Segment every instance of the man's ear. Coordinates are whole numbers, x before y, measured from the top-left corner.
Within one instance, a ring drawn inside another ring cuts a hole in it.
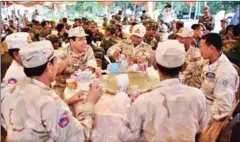
[[[19,57],[20,59],[20,56],[18,52],[16,51],[14,51],[13,54],[13,58],[15,59]]]
[[[186,70],[188,64],[185,62],[184,63],[182,66],[181,70],[179,71],[184,72],[182,71]]]
[[[51,67],[51,63],[49,62],[48,62],[46,67],[46,71],[50,73],[52,73]]]
[[[156,59],[155,58],[152,64],[154,69],[157,70],[158,70],[157,63]]]

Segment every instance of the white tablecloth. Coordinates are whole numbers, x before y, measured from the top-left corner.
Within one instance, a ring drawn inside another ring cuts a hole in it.
[[[122,114],[114,112],[111,109],[112,101],[113,103],[115,95],[112,95],[105,93],[102,98],[95,106],[95,114],[94,125],[92,133],[91,140],[94,142],[116,142],[121,141],[118,139],[118,135],[119,127],[122,122],[122,120],[121,120],[124,116],[126,114]]]
[[[126,115],[127,112],[125,112],[125,113],[119,110],[114,110],[112,106],[113,106],[116,101],[115,99],[116,95],[112,95],[107,93],[105,93],[95,106],[95,116],[93,128],[92,132],[91,139],[93,142],[119,142],[118,133],[122,120]],[[158,75],[156,71],[151,67],[152,68],[148,68],[148,73],[153,77],[159,78],[158,77]],[[77,112],[79,111],[77,110],[76,110]]]

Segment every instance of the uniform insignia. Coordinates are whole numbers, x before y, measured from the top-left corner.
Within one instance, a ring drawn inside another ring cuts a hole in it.
[[[138,29],[134,32],[139,33],[140,33],[140,29]]]
[[[226,88],[230,87],[229,86],[229,79],[227,78],[222,78],[220,81],[220,83],[221,87]]]
[[[65,128],[69,123],[69,119],[66,112],[64,112],[59,120],[58,125],[60,126],[58,127]]]
[[[211,72],[207,72],[206,75],[206,77],[213,79],[215,78],[215,74]]]
[[[13,78],[9,78],[8,80],[8,84],[16,84],[18,82],[17,79]]]

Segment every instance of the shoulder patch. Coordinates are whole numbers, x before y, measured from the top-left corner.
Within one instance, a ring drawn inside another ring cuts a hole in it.
[[[9,78],[8,80],[8,84],[16,84],[18,82],[17,79],[16,79],[12,77],[13,78]]]
[[[220,82],[221,87],[226,88],[228,88],[230,85],[230,80],[227,78],[222,78],[221,77]]]
[[[61,116],[58,122],[58,126],[62,128],[64,128],[68,125],[70,121],[67,115],[67,112],[64,112]]]

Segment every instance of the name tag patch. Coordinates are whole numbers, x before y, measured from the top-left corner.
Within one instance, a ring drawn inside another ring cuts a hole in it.
[[[214,79],[215,78],[215,74],[211,72],[207,72],[206,75],[207,78]]]

